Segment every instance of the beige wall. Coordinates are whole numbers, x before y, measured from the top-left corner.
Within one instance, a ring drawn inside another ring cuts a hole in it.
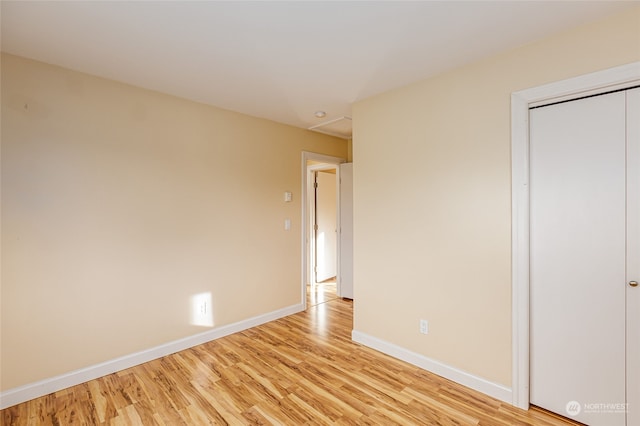
[[[568,31],[478,63],[357,103],[353,108],[354,125],[353,154],[355,158],[354,203],[355,330],[386,341],[507,387],[511,387],[510,140],[510,94],[515,91],[640,60],[640,9],[636,8],[605,20]],[[420,318],[429,320],[429,335],[418,334]]]
[[[1,327],[2,391],[115,358],[208,330],[191,324],[191,295],[209,291],[212,296],[215,327],[301,303],[301,150],[343,157],[347,156],[347,141],[215,108],[13,56],[2,55],[2,300]],[[283,192],[293,191],[293,203],[283,203]],[[292,231],[284,231],[284,218],[292,219]]]

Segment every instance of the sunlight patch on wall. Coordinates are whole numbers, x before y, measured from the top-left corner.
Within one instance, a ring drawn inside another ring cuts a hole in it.
[[[212,296],[210,292],[206,292],[193,295],[191,298],[191,324],[199,326],[214,327],[212,305]]]

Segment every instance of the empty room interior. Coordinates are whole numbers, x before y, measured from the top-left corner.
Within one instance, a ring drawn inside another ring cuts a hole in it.
[[[144,1],[4,1],[0,2],[1,70],[1,140],[0,423],[4,425],[128,424],[546,425],[639,426],[640,416],[640,2],[366,1]]]

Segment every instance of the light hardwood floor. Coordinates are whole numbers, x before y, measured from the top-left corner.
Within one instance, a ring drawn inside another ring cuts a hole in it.
[[[567,420],[535,408],[524,411],[352,342],[350,338],[352,327],[352,302],[335,297],[335,286],[319,286],[308,294],[309,307],[306,311],[83,384],[3,410],[0,417],[3,425],[203,425],[208,424],[259,425],[576,425]]]

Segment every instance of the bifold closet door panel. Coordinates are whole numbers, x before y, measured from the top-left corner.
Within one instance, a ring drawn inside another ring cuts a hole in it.
[[[531,403],[566,416],[568,404],[575,400],[580,404],[625,402],[625,279],[626,209],[625,172],[626,104],[625,91],[532,109],[530,113],[530,296],[531,310],[530,397]],[[595,426],[625,426],[625,412],[604,413],[581,410],[574,419]]]

